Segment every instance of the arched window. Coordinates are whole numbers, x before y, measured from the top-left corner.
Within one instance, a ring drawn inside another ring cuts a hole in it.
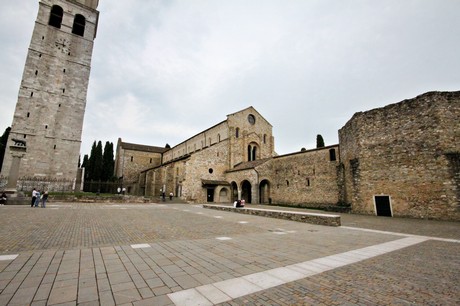
[[[266,144],[267,136],[265,133],[263,136],[263,143]]]
[[[239,130],[240,132],[239,128],[236,128],[236,132],[235,135],[237,139],[239,136]]]
[[[79,14],[77,14],[74,19],[73,27],[72,29],[72,33],[80,36],[84,36],[85,26],[86,22],[85,17]]]
[[[257,146],[255,145],[250,145],[252,144],[248,145],[248,161],[253,161],[257,159]]]
[[[51,10],[49,21],[49,25],[50,25],[57,28],[61,28],[62,21],[63,15],[63,10],[60,6],[56,5],[54,5]]]

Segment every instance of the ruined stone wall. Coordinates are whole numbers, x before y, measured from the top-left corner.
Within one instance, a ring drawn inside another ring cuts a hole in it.
[[[374,196],[378,195],[389,196],[391,203],[391,209],[394,216],[401,216],[450,220],[460,220],[460,214],[458,192],[458,160],[460,149],[460,127],[459,123],[460,113],[460,92],[431,92],[420,96],[381,108],[362,113],[357,113],[339,132],[341,159],[343,164],[346,181],[346,201],[352,204],[353,211],[359,213],[376,214]]]
[[[337,168],[339,165],[338,145],[275,157],[273,159],[257,168],[260,175],[259,181],[266,180],[269,182],[270,188],[269,196],[271,199],[272,204],[280,204],[296,206],[313,207],[317,207],[335,205],[339,202],[339,190],[337,176]]]

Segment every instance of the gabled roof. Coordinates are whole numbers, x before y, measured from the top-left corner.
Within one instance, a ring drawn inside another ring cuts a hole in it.
[[[269,158],[261,159],[253,161],[245,162],[241,163],[237,165],[232,169],[228,170],[227,172],[241,171],[242,170],[252,169],[258,166],[263,164],[269,160],[273,158],[270,157]]]
[[[241,110],[227,115],[227,119],[230,116],[235,115],[239,113],[241,113],[247,110],[251,110],[253,112],[257,113],[258,115],[259,116],[268,124],[272,127],[272,126],[269,121],[264,118],[253,106],[250,106],[246,108]]]
[[[130,150],[146,152],[157,153],[162,153],[170,149],[167,148],[152,146],[143,145],[130,143],[125,142],[121,142],[120,147],[126,150]]]

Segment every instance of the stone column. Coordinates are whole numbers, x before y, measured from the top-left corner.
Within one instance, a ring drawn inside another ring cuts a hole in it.
[[[17,183],[19,175],[19,171],[21,160],[21,158],[25,155],[24,153],[16,152],[12,151],[12,162],[9,174],[8,181],[8,182],[6,186],[6,190],[9,192],[16,193],[17,189]],[[12,150],[14,148],[10,147],[11,151]]]

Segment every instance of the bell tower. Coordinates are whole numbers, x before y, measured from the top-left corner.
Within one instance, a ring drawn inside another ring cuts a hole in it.
[[[81,140],[82,130],[91,65],[93,45],[96,36],[99,12],[97,10],[98,0],[40,0],[38,13],[28,51],[17,102],[1,174],[7,176],[16,171],[16,177],[39,177],[49,181],[64,180],[72,181],[76,178]],[[19,145],[24,152],[18,169],[11,169],[18,163],[14,161],[15,149]]]

